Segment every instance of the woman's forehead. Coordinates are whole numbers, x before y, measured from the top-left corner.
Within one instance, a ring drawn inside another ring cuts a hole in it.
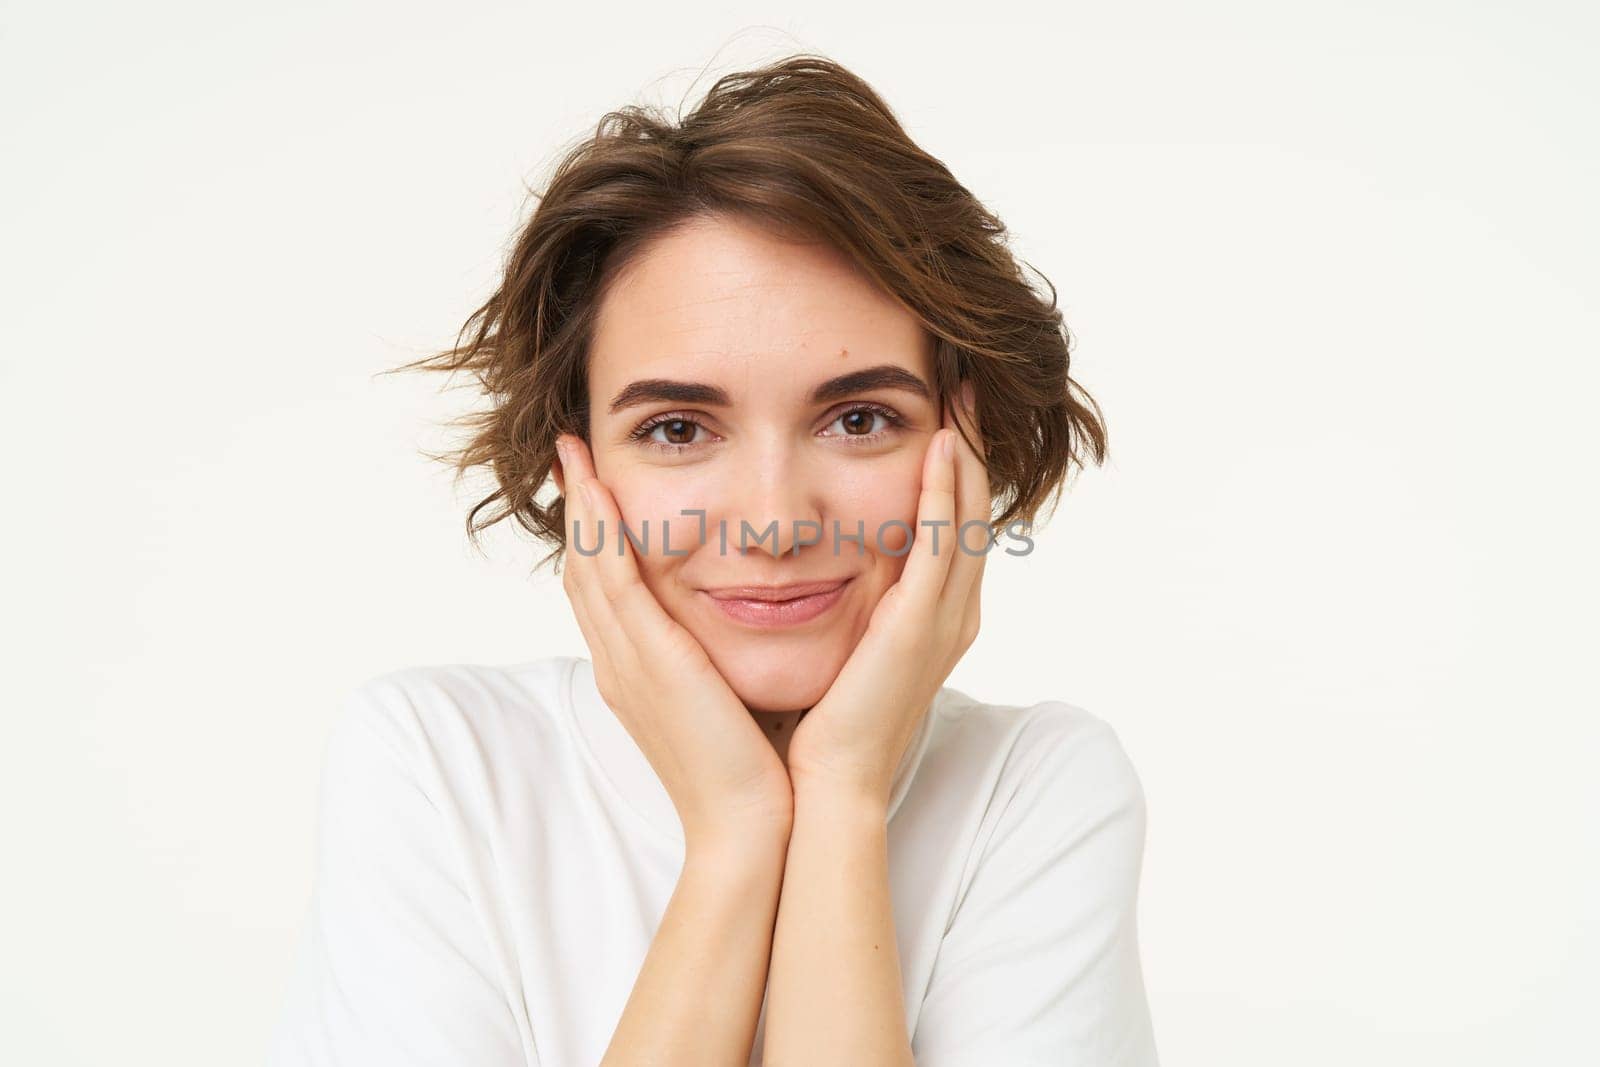
[[[744,222],[697,222],[644,246],[611,278],[600,306],[590,349],[590,378],[612,380],[624,376],[716,373],[731,378],[767,375],[792,377],[834,373],[833,363],[901,361],[921,373],[929,338],[917,319],[873,284],[841,254],[821,243],[797,244]]]

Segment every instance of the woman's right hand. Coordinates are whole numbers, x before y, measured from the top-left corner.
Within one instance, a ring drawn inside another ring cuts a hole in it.
[[[750,833],[787,836],[793,819],[793,795],[787,770],[774,747],[691,633],[667,614],[640,576],[633,544],[622,534],[620,510],[608,488],[596,476],[588,446],[577,436],[564,433],[556,442],[562,465],[556,480],[564,495],[567,544],[562,567],[563,584],[592,657],[599,694],[629,732],[661,780],[678,813],[688,849],[746,848]],[[593,546],[603,522],[602,551],[588,557],[576,551],[575,523],[581,523],[585,544]]]

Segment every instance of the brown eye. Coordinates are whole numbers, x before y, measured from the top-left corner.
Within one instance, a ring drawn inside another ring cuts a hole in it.
[[[827,435],[851,439],[851,443],[864,445],[884,440],[903,425],[904,421],[898,413],[885,406],[869,403],[859,403],[834,417],[829,425],[840,428]]]
[[[696,440],[697,431],[706,430],[705,436],[714,437],[703,423],[692,417],[664,414],[649,419],[629,433],[629,439],[647,448],[663,453],[677,455],[702,446],[708,442]]]
[[[870,433],[873,425],[874,413],[864,409],[857,409],[841,417],[841,422],[844,426],[847,434],[856,435]]]

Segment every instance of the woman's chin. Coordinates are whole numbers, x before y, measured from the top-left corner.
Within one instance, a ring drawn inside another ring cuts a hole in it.
[[[819,649],[816,653],[791,656],[767,655],[736,656],[716,664],[735,693],[750,710],[758,712],[788,712],[811,707],[819,701],[832,684],[842,666],[842,660]]]

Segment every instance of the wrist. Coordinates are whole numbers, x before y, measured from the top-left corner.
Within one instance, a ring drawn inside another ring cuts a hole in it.
[[[794,779],[796,821],[822,818],[847,826],[883,827],[887,822],[890,790],[888,786],[864,780],[817,775],[801,775]]]
[[[718,826],[690,831],[686,827],[685,842],[685,866],[709,871],[730,878],[748,874],[763,874],[775,869],[781,871],[786,854],[793,819],[780,822],[765,822],[752,826]]]

